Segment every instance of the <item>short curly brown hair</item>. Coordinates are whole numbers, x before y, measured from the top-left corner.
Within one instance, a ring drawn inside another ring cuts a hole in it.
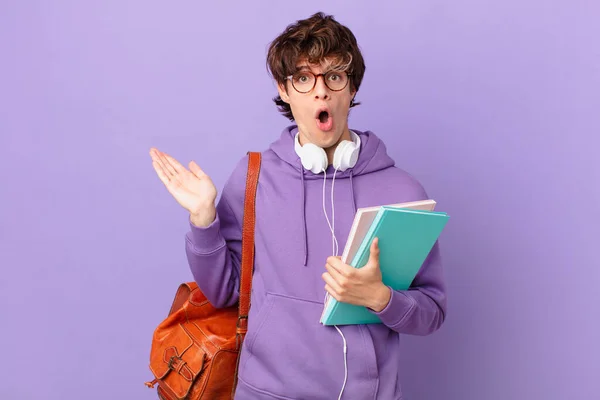
[[[306,19],[297,21],[290,25],[269,45],[267,57],[267,67],[271,75],[278,84],[286,85],[287,77],[297,72],[297,64],[299,60],[305,59],[311,64],[319,64],[326,60],[332,60],[335,69],[344,70],[351,75],[350,84],[350,89],[358,91],[366,69],[364,60],[354,35],[349,29],[335,20],[333,16],[319,12]],[[273,100],[281,113],[293,122],[294,117],[289,105],[278,94]],[[350,106],[351,107],[361,104],[353,101]]]

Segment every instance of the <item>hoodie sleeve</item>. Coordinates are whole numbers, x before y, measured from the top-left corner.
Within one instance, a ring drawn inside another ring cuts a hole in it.
[[[190,228],[185,237],[185,246],[188,263],[195,281],[212,305],[218,308],[234,306],[239,298],[242,234],[242,227],[243,199],[245,188],[245,179],[248,158],[246,156],[238,165],[226,183],[216,207],[216,218],[208,227],[197,227],[188,219]]]
[[[370,311],[379,316],[382,322],[391,329],[400,333],[416,335],[428,335],[439,329],[444,321],[446,313],[446,290],[440,252],[439,242],[436,241],[408,290],[399,291],[391,289],[391,297],[387,306],[380,312]],[[403,190],[412,192],[411,198],[418,200],[430,199],[422,185],[413,177],[409,175],[409,179],[405,181]]]
[[[408,291],[391,290],[391,297],[387,306],[380,312],[370,311],[380,317],[382,322],[391,329],[400,333],[418,335],[428,335],[439,329],[445,319],[446,305],[445,285],[442,276],[442,266],[440,254],[439,243],[436,242]]]

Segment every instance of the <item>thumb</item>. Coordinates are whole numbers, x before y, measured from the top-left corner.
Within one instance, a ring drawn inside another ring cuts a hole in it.
[[[198,166],[195,161],[191,161],[189,164],[190,171],[199,178],[201,178],[205,176],[206,175],[202,169]]]
[[[369,264],[378,268],[379,266],[379,256],[380,250],[379,252],[378,238],[374,238],[372,242],[370,247]]]

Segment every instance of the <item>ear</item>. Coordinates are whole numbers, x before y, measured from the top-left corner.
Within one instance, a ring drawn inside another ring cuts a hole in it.
[[[350,107],[352,107],[353,106],[356,94],[356,92],[351,92],[351,99],[349,105],[350,103]]]
[[[277,87],[278,91],[280,96],[283,101],[289,104],[289,96],[287,92],[286,84],[285,83],[283,84],[278,84]]]

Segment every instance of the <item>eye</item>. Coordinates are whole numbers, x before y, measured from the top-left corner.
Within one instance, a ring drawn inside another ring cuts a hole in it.
[[[311,78],[309,75],[305,73],[303,73],[296,75],[294,78],[296,82],[301,83],[305,83],[310,82]]]
[[[339,81],[341,79],[341,75],[338,73],[331,73],[328,75],[328,79],[333,82]]]

